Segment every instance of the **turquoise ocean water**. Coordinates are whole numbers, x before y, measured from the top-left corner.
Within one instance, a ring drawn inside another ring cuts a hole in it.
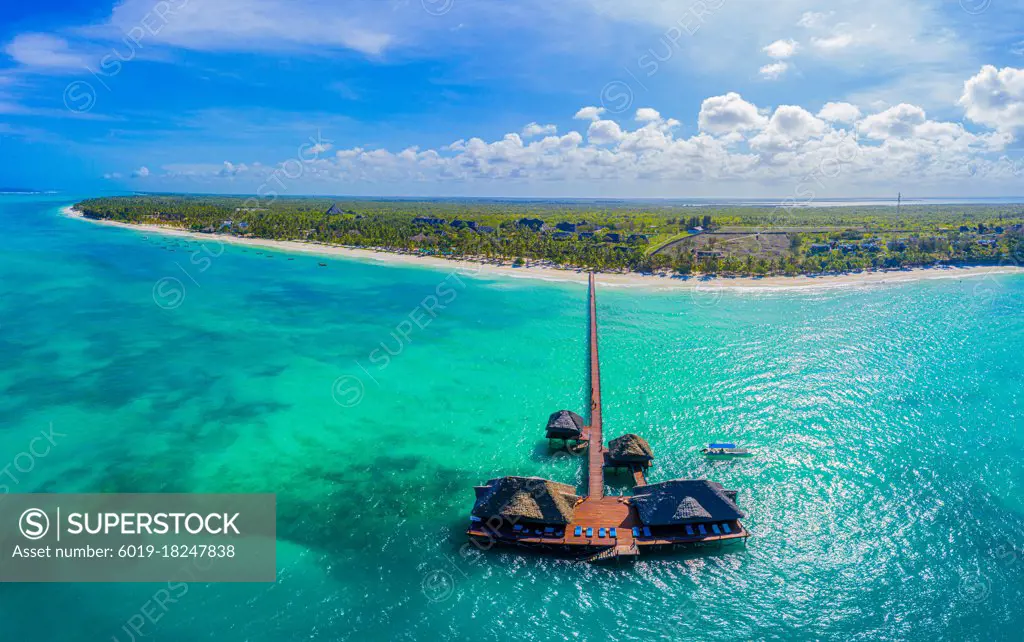
[[[145,609],[155,616],[141,631],[152,641],[680,639],[1018,640],[1024,625],[1024,277],[1006,276],[800,292],[692,293],[604,288],[599,292],[606,435],[638,431],[657,453],[651,478],[708,477],[738,490],[753,536],[744,547],[676,556],[645,557],[635,564],[603,568],[505,551],[466,556],[462,550],[473,485],[504,474],[535,474],[580,485],[578,461],[551,458],[541,437],[550,411],[585,407],[585,287],[573,284],[451,275],[447,271],[300,256],[154,237],[60,217],[69,196],[0,196],[0,467],[9,466],[38,433],[54,430],[54,448],[0,480],[14,492],[276,492],[278,497],[278,583],[271,585],[194,584],[163,612],[149,604],[160,585],[0,585],[0,639],[15,641],[133,640],[124,624]],[[698,451],[709,440],[733,440],[760,451],[751,461],[708,464]]]

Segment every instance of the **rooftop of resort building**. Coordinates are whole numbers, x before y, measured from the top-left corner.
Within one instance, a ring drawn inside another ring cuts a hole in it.
[[[573,519],[576,505],[580,500],[573,486],[535,477],[524,477],[510,476],[489,480],[485,486],[476,487],[476,501],[471,514],[483,520],[496,517],[513,521],[524,521],[545,524],[569,524]]]
[[[653,451],[646,440],[635,434],[627,434],[610,441],[607,453],[608,463],[649,463],[653,458]]]
[[[415,224],[442,225],[445,223],[445,219],[436,217],[425,217],[421,216],[419,217],[415,217],[412,222]]]
[[[737,520],[746,516],[739,509],[735,502],[736,492],[725,490],[721,484],[707,480],[672,480],[643,487],[641,491],[633,496],[632,503],[636,508],[640,521],[647,526],[664,526]]]
[[[584,426],[584,420],[580,415],[568,410],[560,410],[551,414],[547,424],[546,433],[548,438],[561,439],[578,439],[583,436]]]

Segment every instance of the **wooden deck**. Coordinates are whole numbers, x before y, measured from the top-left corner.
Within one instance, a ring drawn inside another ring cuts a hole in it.
[[[490,541],[498,541],[509,544],[571,549],[590,549],[595,551],[611,547],[665,547],[722,544],[749,537],[749,532],[737,521],[723,522],[729,524],[732,532],[715,535],[707,525],[707,534],[701,535],[694,526],[694,535],[687,535],[682,526],[669,532],[655,532],[648,536],[633,537],[632,526],[639,526],[634,513],[628,505],[623,505],[623,512],[617,512],[615,499],[606,497],[585,508],[588,500],[579,506],[573,523],[568,525],[561,536],[537,534],[533,530],[517,534],[509,523],[496,530],[481,524],[470,527],[468,535]],[[600,528],[616,527],[618,537],[612,538],[607,530],[602,538]],[[576,526],[581,526],[582,536],[574,535]],[[587,536],[587,528],[592,529],[591,536]]]
[[[640,467],[637,467],[632,470],[632,474],[634,481],[634,486],[643,486],[647,485],[644,468]]]
[[[600,499],[604,497],[604,477],[603,472],[605,451],[602,431],[600,367],[598,349],[598,337],[596,307],[596,290],[594,273],[589,275],[589,331],[590,383],[591,391],[588,457],[588,499]]]

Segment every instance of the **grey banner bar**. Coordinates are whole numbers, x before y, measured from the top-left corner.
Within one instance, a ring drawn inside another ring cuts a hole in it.
[[[0,494],[0,582],[276,582],[276,495],[268,494]]]

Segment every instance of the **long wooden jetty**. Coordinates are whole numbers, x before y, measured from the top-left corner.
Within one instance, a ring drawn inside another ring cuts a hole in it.
[[[592,272],[589,277],[589,367],[590,389],[590,417],[588,451],[588,497],[599,500],[604,497],[604,455],[605,451],[602,432],[600,365],[598,347],[598,330],[596,304],[596,288],[595,277]]]

